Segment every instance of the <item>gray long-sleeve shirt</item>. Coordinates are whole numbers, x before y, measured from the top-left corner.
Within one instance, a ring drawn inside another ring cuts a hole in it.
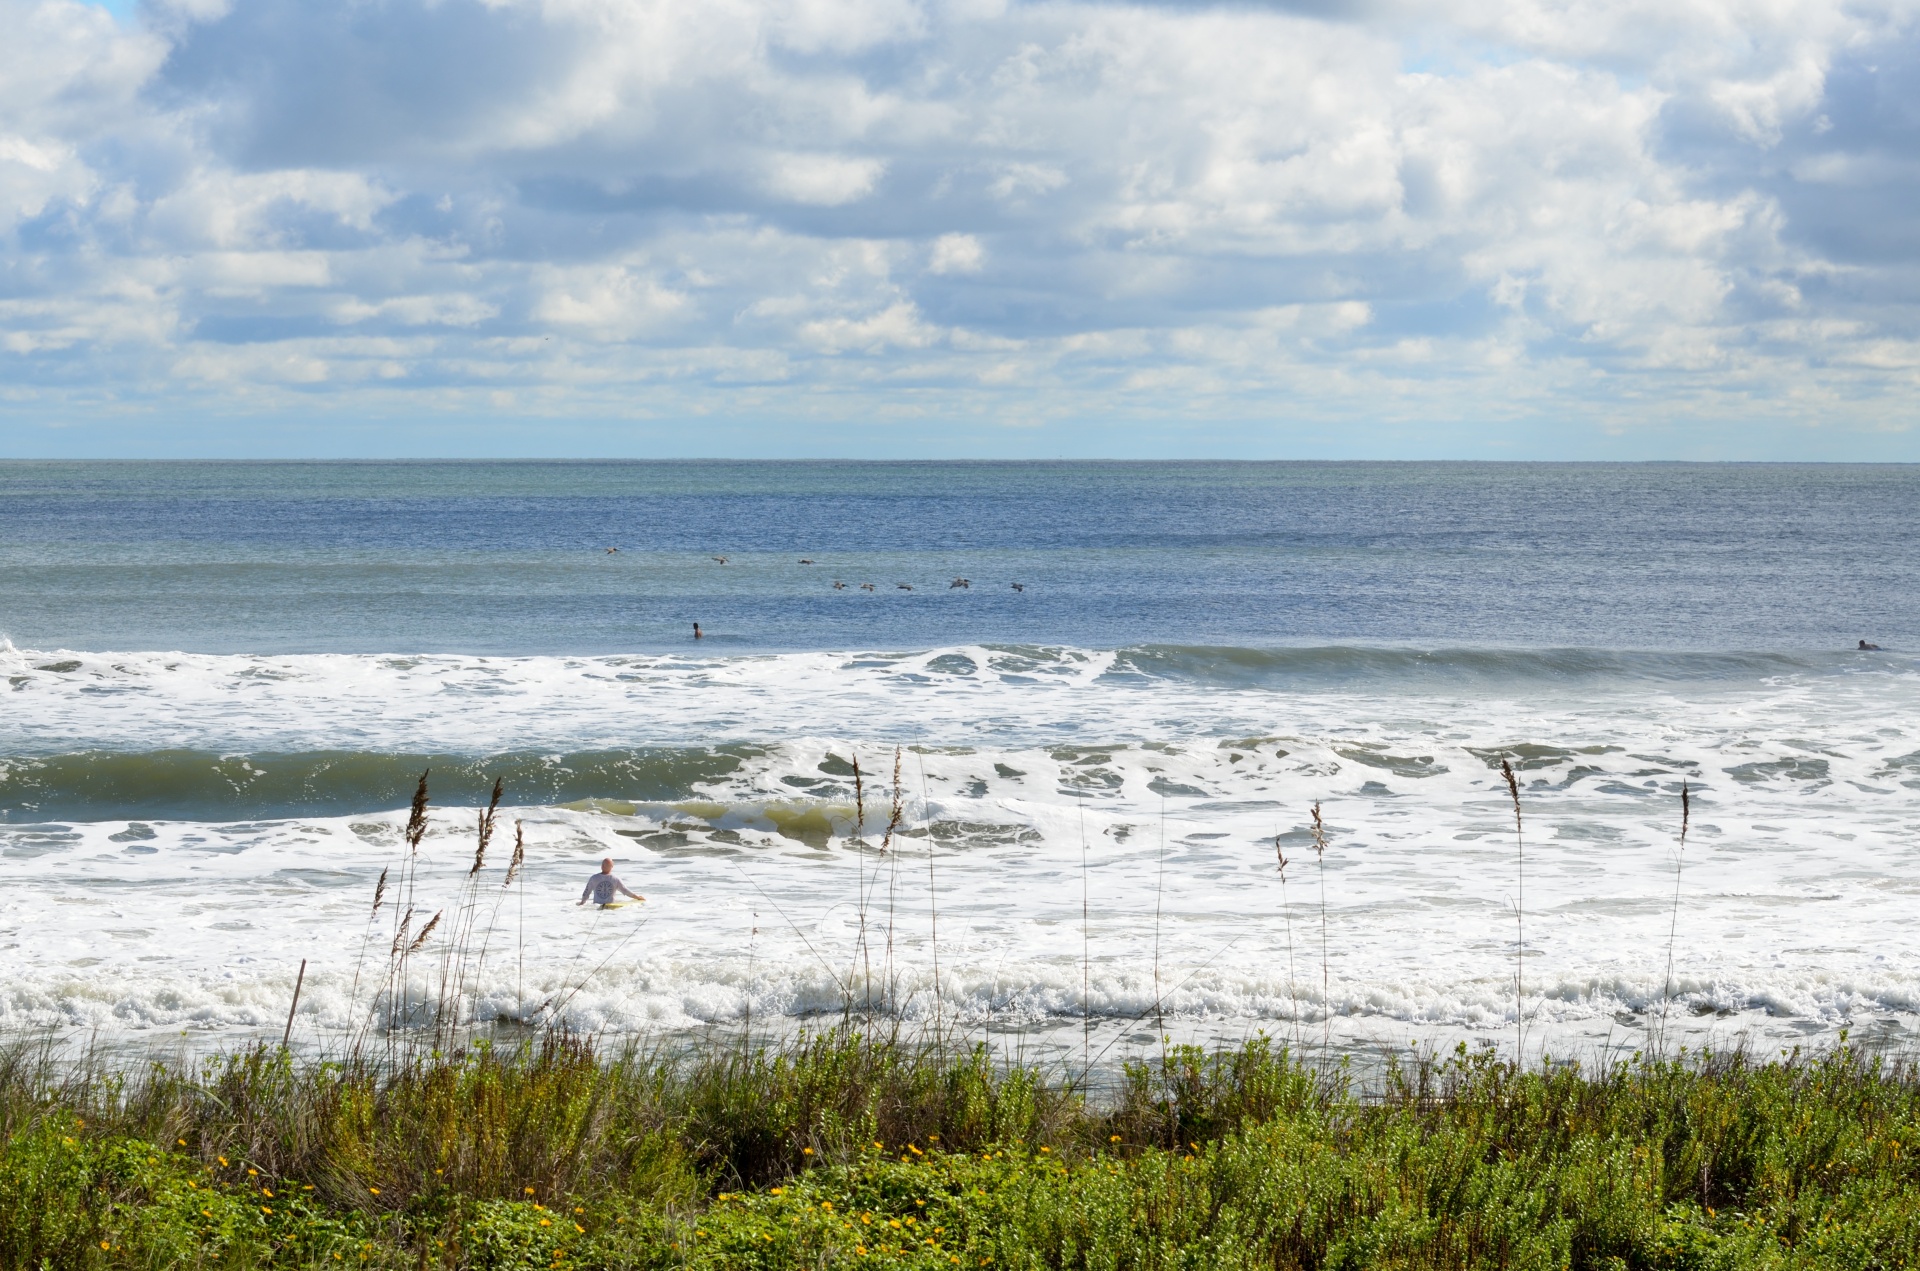
[[[614,875],[607,873],[596,873],[589,878],[581,896],[582,902],[590,900],[597,905],[605,905],[613,902],[618,892],[637,899],[636,895],[626,888]]]

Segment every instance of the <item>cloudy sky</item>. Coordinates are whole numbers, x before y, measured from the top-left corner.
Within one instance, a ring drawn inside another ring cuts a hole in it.
[[[1260,4],[883,0],[156,0],[106,7],[69,0],[0,0],[0,455],[540,454],[1920,458],[1920,0],[1321,0]]]

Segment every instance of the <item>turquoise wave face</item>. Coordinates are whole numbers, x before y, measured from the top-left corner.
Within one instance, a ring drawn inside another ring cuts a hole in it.
[[[0,761],[0,823],[149,819],[221,822],[364,812],[402,805],[421,774],[429,772],[434,801],[443,805],[484,804],[496,778],[503,784],[503,803],[519,806],[564,804],[597,798],[656,803],[685,798],[699,785],[732,774],[754,748],[737,746],[712,749],[668,748],[550,754],[512,753],[481,757],[426,753],[402,754],[331,751],[229,755],[186,749],[130,753],[87,751]]]

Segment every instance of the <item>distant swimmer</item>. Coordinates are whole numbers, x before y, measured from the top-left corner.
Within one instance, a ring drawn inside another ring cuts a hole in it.
[[[843,590],[847,588],[848,584],[840,580],[835,580],[832,587],[836,590]]]
[[[970,580],[963,577],[956,577],[950,584],[950,589],[960,588],[963,589],[970,589]]]
[[[876,589],[874,584],[869,582],[860,584],[860,589],[865,591],[872,592]]]
[[[614,859],[605,857],[601,863],[600,873],[591,875],[576,906],[590,902],[602,908],[614,903],[617,894],[622,894],[636,901],[644,901],[644,897],[629,890],[613,875]]]
[[[710,559],[722,565],[726,565],[729,559],[725,556],[715,556]]]
[[[704,637],[699,623],[695,622],[693,624],[693,638],[698,641]]]
[[[1863,639],[1858,642],[1858,651],[1883,651],[1881,646],[1874,644]]]
[[[1024,592],[1025,589],[1023,584],[1018,582],[1011,583],[1011,589],[1017,592]]]

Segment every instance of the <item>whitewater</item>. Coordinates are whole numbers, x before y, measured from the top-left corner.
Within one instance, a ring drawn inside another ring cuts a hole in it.
[[[796,1028],[855,1014],[1069,1049],[1258,1033],[1349,1046],[1496,1042],[1564,1053],[1645,1045],[1664,1014],[1682,1041],[1783,1047],[1850,1035],[1903,1043],[1920,1027],[1920,954],[1908,936],[1920,867],[1920,664],[1906,653],[1792,654],[1334,643],[1273,646],[951,644],[906,651],[673,651],[597,656],[109,651],[0,646],[0,1026],[118,1040],[278,1038],[305,959],[295,1038],[320,1045],[368,1026],[398,912],[371,910],[377,878],[406,865],[405,807],[423,770],[433,796],[409,930],[470,902],[489,957],[462,1004],[471,1023],[554,1023],[611,1034]],[[586,878],[608,854],[646,904],[605,912],[575,906]],[[475,875],[475,819],[495,776],[504,782],[502,829]],[[1523,825],[1519,842],[1500,760],[1517,769]],[[526,865],[503,887],[516,828]],[[1326,823],[1322,855],[1310,830],[1316,803]],[[1682,851],[1681,784],[1693,808]]]

